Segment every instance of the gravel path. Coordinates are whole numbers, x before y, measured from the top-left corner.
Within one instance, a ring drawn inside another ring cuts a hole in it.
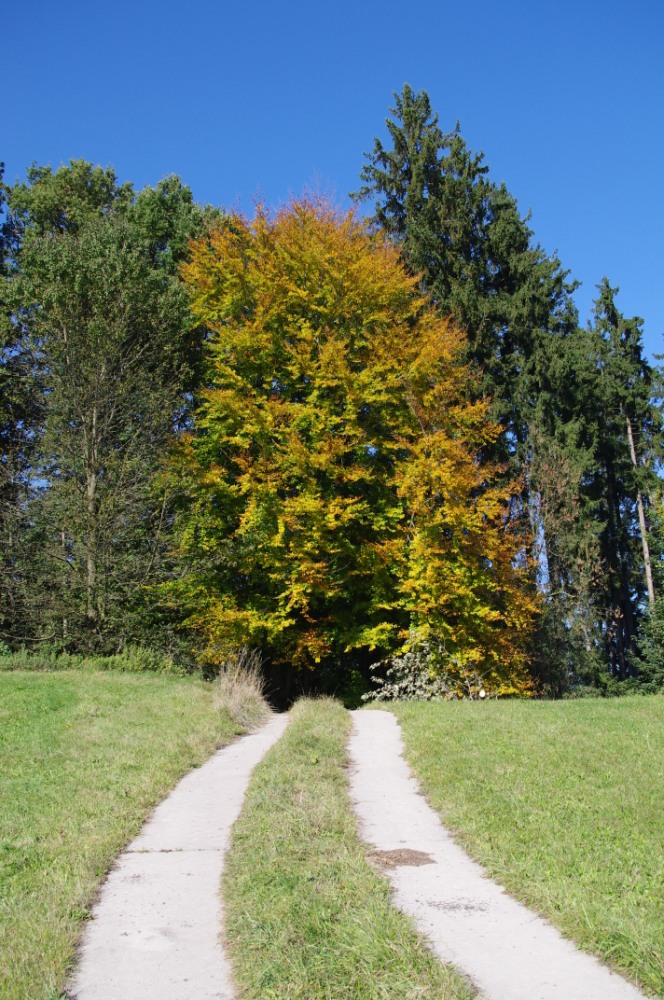
[[[578,949],[547,922],[508,896],[456,845],[422,795],[402,755],[402,743],[398,723],[390,712],[367,711],[352,713],[354,726],[350,744],[351,761],[351,795],[359,818],[361,835],[373,849],[373,861],[382,866],[393,884],[395,905],[412,916],[419,931],[428,937],[441,961],[453,964],[470,978],[486,1000],[639,1000],[644,996],[633,986]]]
[[[228,1000],[234,996],[230,966],[219,943],[222,917],[219,887],[224,855],[228,845],[231,827],[239,814],[252,769],[284,732],[288,719],[284,716],[273,716],[263,728],[218,751],[207,763],[186,776],[156,810],[136,840],[120,856],[105,883],[84,938],[79,965],[69,995],[78,1000]]]

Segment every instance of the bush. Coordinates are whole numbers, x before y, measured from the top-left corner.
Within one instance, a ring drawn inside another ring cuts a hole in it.
[[[110,656],[74,654],[64,652],[54,647],[46,645],[37,650],[28,650],[24,648],[13,651],[3,643],[0,647],[0,671],[26,670],[31,671],[60,671],[67,670],[114,671],[129,673],[147,672],[182,676],[188,672],[186,668],[175,662],[172,656],[141,646],[129,646],[121,652]]]
[[[483,686],[482,677],[476,672],[468,672],[464,678],[462,691],[459,685],[459,672],[458,667],[452,672],[448,671],[446,664],[453,666],[451,659],[441,643],[434,639],[413,639],[406,651],[381,661],[371,668],[376,689],[362,696],[362,701],[378,701],[449,700],[456,697],[482,698]],[[380,670],[385,670],[385,676],[376,676]]]
[[[638,637],[638,644],[641,655],[641,660],[637,662],[638,670],[637,679],[639,689],[647,693],[655,693],[664,691],[664,597],[657,597],[654,608],[645,618]]]

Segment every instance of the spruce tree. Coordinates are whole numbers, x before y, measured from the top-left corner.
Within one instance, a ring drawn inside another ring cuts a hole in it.
[[[586,491],[595,506],[604,567],[604,634],[611,675],[621,681],[636,671],[633,644],[645,603],[654,606],[655,598],[650,561],[647,519],[649,497],[657,484],[653,463],[660,444],[661,414],[653,401],[656,373],[643,354],[642,322],[638,317],[626,318],[617,309],[615,298],[618,291],[604,278],[599,286],[591,332],[594,399],[587,404],[585,416],[594,418],[595,436],[595,463]]]
[[[486,453],[505,462],[507,475],[520,481],[520,492],[513,497],[512,516],[530,522],[534,573],[547,598],[544,615],[561,641],[540,636],[534,650],[535,670],[545,689],[559,693],[566,685],[569,672],[559,653],[566,640],[567,626],[558,627],[569,601],[569,590],[576,590],[574,600],[586,601],[579,591],[592,591],[592,569],[582,583],[574,578],[578,551],[593,545],[586,531],[570,547],[562,541],[576,506],[570,493],[559,495],[558,484],[565,475],[578,482],[584,447],[568,452],[571,437],[561,426],[566,418],[558,408],[558,395],[564,393],[578,334],[578,316],[570,295],[575,287],[557,258],[548,256],[533,239],[533,233],[505,185],[492,182],[482,154],[470,152],[457,126],[450,132],[443,132],[426,93],[404,86],[387,121],[390,146],[377,139],[360,176],[364,184],[354,197],[372,203],[372,222],[400,245],[404,261],[443,315],[451,315],[468,334],[467,358],[481,371],[480,392],[492,400],[493,413],[504,431]],[[593,615],[586,605],[581,616],[585,629]],[[592,640],[584,638],[580,644],[592,646]]]
[[[522,447],[527,440],[532,390],[532,376],[541,339],[550,331],[568,332],[576,323],[576,313],[569,298],[573,288],[556,257],[548,257],[534,241],[527,219],[521,218],[515,200],[504,186],[491,182],[482,154],[471,153],[457,127],[451,132],[443,133],[425,92],[415,93],[407,84],[396,98],[387,126],[392,145],[389,149],[377,138],[361,174],[363,184],[355,196],[359,201],[372,201],[372,221],[402,246],[403,258],[411,273],[420,274],[424,291],[429,293],[441,313],[454,316],[468,337],[468,357],[479,365],[483,374],[482,390],[493,399],[494,411],[505,432],[499,444],[503,454],[523,460]]]

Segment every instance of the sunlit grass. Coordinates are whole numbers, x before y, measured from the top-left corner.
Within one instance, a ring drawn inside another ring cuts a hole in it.
[[[29,673],[0,673],[0,996],[5,1000],[44,1000],[55,997],[64,986],[76,944],[98,884],[118,852],[135,835],[152,808],[187,770],[202,763],[214,749],[229,739],[237,727],[217,703],[212,685],[174,677],[83,672]]]
[[[421,780],[427,796],[459,841],[514,895],[549,917],[566,935],[657,995],[664,996],[664,697],[557,702],[415,703],[390,706],[401,722],[408,759]]]

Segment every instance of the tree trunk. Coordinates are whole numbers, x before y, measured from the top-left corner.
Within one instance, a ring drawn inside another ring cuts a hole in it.
[[[86,462],[87,521],[88,519],[86,566],[87,617],[90,623],[94,623],[97,617],[96,596],[96,578],[97,574],[96,559],[96,498],[97,488],[97,410],[95,405],[92,412],[90,438],[87,449]]]
[[[645,572],[650,608],[654,609],[655,597],[651,563],[647,533],[644,506],[641,491],[637,487],[637,505],[643,552]],[[630,418],[627,415],[626,420],[628,437],[632,462],[635,469],[638,467]]]
[[[627,653],[631,632],[629,618],[631,619],[631,607],[628,589],[626,585],[625,562],[623,549],[622,526],[618,506],[615,495],[615,487],[612,466],[607,462],[607,491],[609,547],[609,564],[608,568],[610,595],[610,606],[606,623],[610,640],[609,655],[613,675],[622,680],[626,675]],[[616,575],[619,581],[617,586]]]

